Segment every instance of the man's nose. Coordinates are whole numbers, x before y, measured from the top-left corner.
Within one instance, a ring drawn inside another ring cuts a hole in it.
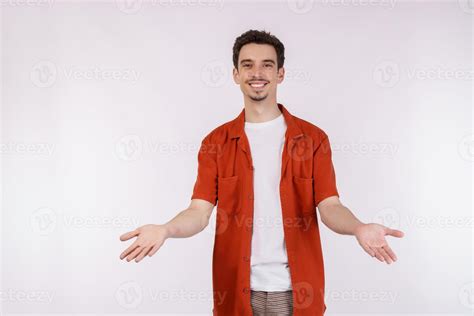
[[[257,66],[252,69],[254,71],[251,74],[252,78],[255,79],[262,79],[263,71],[263,67],[261,66]]]

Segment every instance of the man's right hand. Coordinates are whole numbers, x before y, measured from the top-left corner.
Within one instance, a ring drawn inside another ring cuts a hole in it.
[[[126,233],[120,236],[120,241],[125,241],[137,236],[138,237],[133,244],[128,247],[120,256],[120,259],[124,259],[126,256],[128,263],[135,258],[135,260],[137,263],[143,259],[147,254],[149,257],[153,256],[162,245],[168,236],[167,228],[163,225],[148,224],[140,227],[134,230]]]
[[[200,232],[208,225],[210,216],[215,205],[207,200],[199,199],[192,199],[189,207],[178,214],[170,221],[163,225],[148,224],[126,233],[120,236],[120,241],[126,241],[133,237],[138,237],[133,244],[126,249],[120,256],[120,259],[127,258],[127,262],[136,258],[137,263],[147,255],[150,257],[154,255],[162,245],[167,238],[184,238],[192,236]]]

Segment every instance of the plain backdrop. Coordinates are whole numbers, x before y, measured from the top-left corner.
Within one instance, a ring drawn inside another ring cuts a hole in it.
[[[212,315],[212,257],[215,210],[208,228],[190,239],[169,239],[156,255],[138,263],[119,260],[120,253],[133,242],[119,242],[120,235],[144,224],[163,224],[189,205],[197,169],[197,151],[202,138],[215,127],[238,116],[243,107],[242,92],[232,79],[232,46],[236,37],[250,29],[271,31],[286,45],[286,78],[278,88],[278,100],[293,114],[321,127],[330,137],[341,201],[363,221],[380,223],[404,231],[403,239],[387,238],[399,260],[390,266],[366,255],[353,236],[336,235],[320,222],[326,275],[327,314],[394,315],[472,315],[474,304],[472,218],[472,166],[474,158],[474,139],[472,129],[472,26],[474,3],[468,1],[323,0],[229,2],[222,0],[91,1],[1,0],[2,129],[1,310],[5,315],[20,313],[39,315],[84,313]]]

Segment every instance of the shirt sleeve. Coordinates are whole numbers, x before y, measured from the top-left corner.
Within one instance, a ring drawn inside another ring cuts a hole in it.
[[[192,194],[191,199],[205,199],[216,206],[217,200],[217,144],[212,144],[210,140],[210,135],[208,135],[202,140],[198,154],[198,168],[197,175]]]
[[[313,154],[313,158],[314,198],[316,207],[323,200],[331,196],[335,196],[339,197],[339,195],[336,184],[336,179],[334,167],[332,161],[332,152],[328,136],[324,132],[323,134],[321,143],[317,147]]]

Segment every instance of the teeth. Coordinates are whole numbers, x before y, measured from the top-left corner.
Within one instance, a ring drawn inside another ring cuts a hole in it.
[[[262,83],[260,84],[251,84],[252,87],[262,87],[266,84]]]

